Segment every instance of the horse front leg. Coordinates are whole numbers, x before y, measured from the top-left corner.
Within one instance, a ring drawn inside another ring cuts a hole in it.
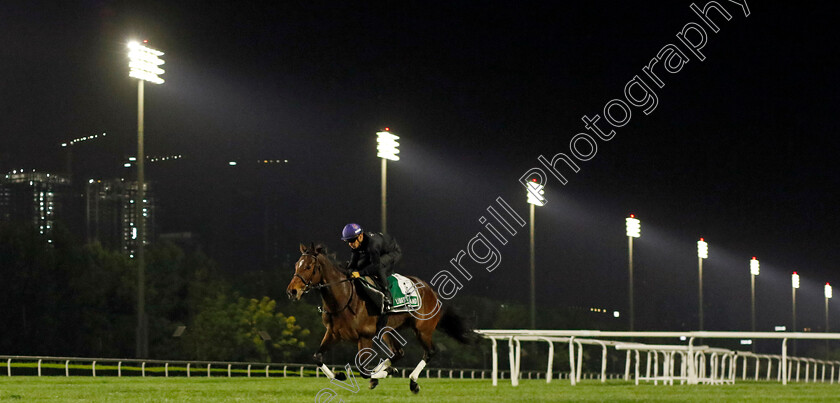
[[[327,351],[330,347],[338,341],[338,338],[333,335],[330,328],[328,328],[321,342],[318,351],[313,355],[313,359],[317,365],[321,370],[330,380],[335,379],[342,381],[346,379],[346,375],[343,373],[334,374],[323,362],[323,353]]]

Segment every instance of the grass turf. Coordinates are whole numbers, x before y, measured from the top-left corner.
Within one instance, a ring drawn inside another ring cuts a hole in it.
[[[375,390],[367,390],[368,381],[356,378],[361,389],[357,394],[330,383],[324,378],[219,378],[57,377],[22,377],[0,377],[0,401],[148,402],[152,401],[197,402],[259,401],[263,402],[314,401],[319,391],[330,388],[338,395],[331,401],[360,402],[376,401],[411,402],[441,402],[580,401],[620,402],[625,401],[733,402],[840,401],[840,384],[808,383],[781,384],[766,382],[739,382],[734,385],[679,385],[669,386],[646,384],[636,386],[629,382],[613,381],[602,384],[598,381],[585,381],[573,387],[566,381],[554,381],[550,385],[540,380],[525,380],[515,389],[501,379],[499,386],[493,387],[489,380],[420,379],[421,392],[414,396],[408,389],[408,379],[390,378],[383,380]],[[320,401],[327,402],[328,394]]]

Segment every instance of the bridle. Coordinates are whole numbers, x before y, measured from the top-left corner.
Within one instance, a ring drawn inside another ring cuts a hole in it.
[[[312,270],[312,274],[310,275],[308,280],[304,279],[300,274],[296,273],[293,276],[299,278],[304,283],[304,288],[301,292],[305,294],[314,289],[318,290],[338,284],[351,281],[351,278],[347,278],[330,283],[318,284],[312,284],[312,279],[314,276],[316,271],[321,271],[321,263],[318,261],[317,254],[307,253],[303,253],[302,256],[311,256],[315,259],[315,264]],[[349,308],[352,314],[356,315],[350,305],[355,294],[355,287],[351,287],[351,294],[343,308],[335,312],[330,312],[324,309],[325,312],[330,315],[335,315]]]

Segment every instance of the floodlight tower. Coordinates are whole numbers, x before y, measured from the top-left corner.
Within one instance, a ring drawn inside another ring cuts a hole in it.
[[[755,279],[759,274],[759,262],[756,257],[752,257],[750,261],[751,287],[751,331],[755,333]]]
[[[385,130],[377,133],[377,147],[378,153],[377,155],[381,160],[381,232],[387,232],[387,205],[386,201],[387,187],[387,160],[399,161],[399,137],[390,133],[389,128],[385,128]]]
[[[531,329],[536,329],[535,286],[535,206],[544,206],[546,201],[544,195],[544,185],[538,183],[536,179],[532,179],[528,184],[527,193],[527,201],[529,205],[530,223],[530,321]]]
[[[703,301],[703,275],[702,264],[704,259],[708,258],[708,244],[701,238],[697,243],[698,257],[698,266],[699,280],[698,284],[699,306],[699,330],[704,330]]]
[[[832,297],[832,287],[830,283],[826,283],[824,287],[825,305],[825,332],[828,333],[829,331],[829,301]],[[826,340],[826,356],[828,356],[829,350],[829,340]]]
[[[796,291],[800,286],[800,276],[794,271],[791,276],[792,294],[792,331],[796,332]]]
[[[824,288],[825,304],[825,312],[826,332],[830,331],[829,330],[829,308],[828,304],[833,295],[832,291],[832,287],[830,283],[826,283]]]
[[[145,222],[147,215],[145,192],[144,164],[145,160],[144,147],[144,82],[148,81],[155,84],[161,84],[165,81],[158,76],[165,72],[159,67],[165,62],[160,58],[164,53],[154,49],[144,46],[137,42],[130,42],[128,46],[129,50],[129,59],[130,77],[138,79],[138,100],[137,177],[138,187],[135,196],[135,209],[139,214],[135,214],[137,233],[136,259],[138,268],[138,314],[136,352],[138,358],[144,358],[148,356],[148,331],[145,310],[145,267],[144,252],[146,231]]]
[[[630,324],[629,327],[630,331],[634,331],[634,295],[633,272],[633,238],[640,238],[640,220],[636,219],[634,214],[631,214],[630,217],[626,218],[626,234],[628,238],[629,264],[628,268],[629,272],[628,288],[629,302],[629,320]]]

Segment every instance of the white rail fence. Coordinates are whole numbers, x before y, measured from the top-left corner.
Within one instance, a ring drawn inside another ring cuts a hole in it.
[[[202,361],[100,358],[73,357],[0,355],[0,365],[5,366],[5,375],[9,377],[34,375],[41,376],[118,376],[145,376],[224,377],[321,377],[321,369],[311,364],[230,362],[214,361]],[[426,368],[425,378],[472,379],[488,379],[492,371],[484,369],[444,369]],[[517,374],[517,378],[542,379],[545,375],[538,371],[528,371]],[[399,369],[401,377],[406,378],[411,368]],[[504,379],[510,377],[508,372],[502,372],[497,375]],[[587,379],[595,379],[597,374],[586,374]],[[331,368],[334,373],[342,370],[341,366]]]
[[[821,382],[840,382],[840,362],[788,356],[787,351],[787,340],[794,339],[840,340],[840,333],[751,332],[629,332],[569,330],[478,330],[480,334],[492,342],[492,382],[495,387],[498,383],[498,342],[507,342],[511,384],[516,387],[519,382],[521,351],[521,342],[546,342],[549,348],[545,379],[548,384],[552,380],[554,352],[554,343],[568,343],[569,353],[569,378],[572,386],[581,380],[583,346],[601,346],[601,374],[598,378],[603,382],[607,379],[606,372],[608,346],[618,351],[626,351],[624,380],[629,381],[631,364],[635,357],[634,383],[642,381],[674,385],[674,381],[691,384],[732,384],[736,381],[738,361],[741,357],[742,380],[746,380],[748,360],[753,360],[755,370],[753,380],[778,381],[786,385],[788,381]],[[781,355],[755,354],[748,352],[694,345],[695,339],[776,339],[781,341]],[[646,338],[688,340],[683,344],[664,345],[608,340],[604,338]],[[641,357],[644,352],[646,365],[644,374],[640,372]],[[764,378],[760,377],[759,369],[766,359],[766,371]],[[776,367],[774,376],[774,362]]]

